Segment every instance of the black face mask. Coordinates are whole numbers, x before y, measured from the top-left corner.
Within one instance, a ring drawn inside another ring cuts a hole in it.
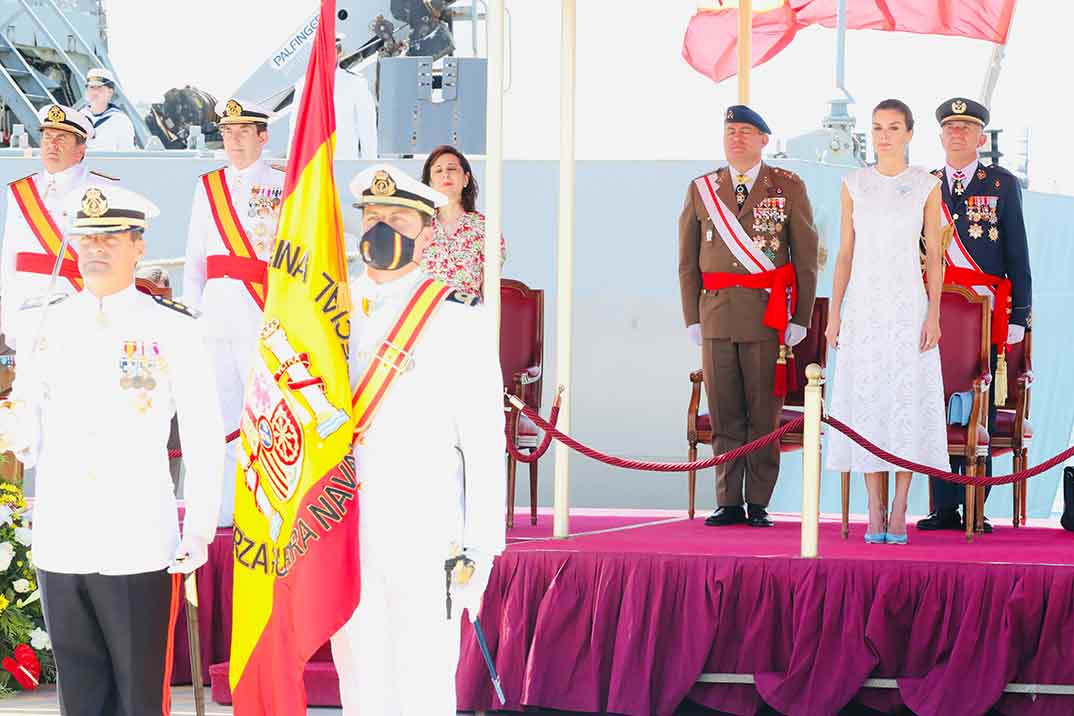
[[[379,222],[364,233],[359,243],[359,249],[363,260],[368,266],[381,270],[395,270],[403,267],[412,262],[417,241],[413,238],[404,236],[383,222]]]

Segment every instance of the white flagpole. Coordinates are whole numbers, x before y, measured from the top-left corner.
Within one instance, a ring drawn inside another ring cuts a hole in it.
[[[564,432],[570,432],[572,410],[571,373],[572,340],[573,236],[575,188],[575,72],[576,50],[576,0],[562,0],[561,65],[561,133],[559,167],[560,171],[557,252],[556,380],[565,390],[557,427]],[[558,441],[555,447],[554,511],[554,536],[565,539],[569,534],[569,450]]]

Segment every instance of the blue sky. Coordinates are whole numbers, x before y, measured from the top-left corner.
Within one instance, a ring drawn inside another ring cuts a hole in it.
[[[578,0],[577,149],[579,158],[625,159],[719,158],[722,154],[719,127],[723,109],[736,101],[735,79],[717,85],[693,71],[679,56],[684,28],[697,5],[695,0],[629,4],[600,0]],[[220,96],[234,90],[318,4],[313,0],[264,1],[238,0],[185,0],[182,11],[162,26],[156,4],[137,0],[108,0],[112,60],[130,94],[139,101],[157,101],[169,87],[193,84]],[[1025,127],[1031,130],[1031,176],[1034,189],[1074,194],[1069,127],[1074,108],[1066,77],[1074,3],[1019,0],[1005,63],[993,100],[993,125],[1005,129],[1001,148],[1011,156]],[[870,108],[889,95],[909,102],[920,122],[911,161],[931,166],[943,160],[932,112],[943,99],[960,94],[978,96],[993,46],[981,41],[866,31],[849,32],[847,82],[854,99],[859,131],[867,129]],[[511,86],[505,98],[505,150],[509,158],[555,158],[559,148],[559,3],[554,0],[506,0],[511,14]],[[776,59],[753,71],[751,103],[764,114],[779,140],[816,129],[834,92],[834,31],[816,28],[804,31]]]

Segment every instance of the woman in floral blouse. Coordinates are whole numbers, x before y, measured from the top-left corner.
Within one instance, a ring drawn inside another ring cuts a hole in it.
[[[481,295],[485,256],[485,216],[476,210],[477,184],[468,161],[463,154],[450,145],[443,145],[434,150],[425,162],[422,178],[423,183],[444,194],[450,202],[439,209],[433,223],[433,236],[430,243],[422,250],[421,265],[427,274],[465,292]],[[500,244],[501,267],[505,257],[505,243],[501,235]]]

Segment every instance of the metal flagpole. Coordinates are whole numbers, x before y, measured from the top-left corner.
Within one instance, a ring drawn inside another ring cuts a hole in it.
[[[752,62],[752,0],[740,0],[738,8],[739,16],[739,21],[737,45],[738,51],[738,103],[745,105],[749,105],[750,74]]]
[[[486,222],[485,257],[483,284],[484,302],[493,325],[495,351],[499,351],[500,276],[501,272],[500,238],[502,234],[503,126],[504,29],[504,0],[489,0],[486,12],[487,40],[487,79],[486,192],[485,218]]]
[[[572,313],[573,263],[572,248],[574,219],[575,161],[575,72],[576,50],[576,0],[562,0],[561,63],[561,129],[559,167],[559,211],[557,241],[556,360],[556,380],[567,396],[560,410],[558,428],[565,433],[571,430],[571,399]],[[555,446],[554,509],[554,537],[563,538],[569,536],[569,449],[558,441]]]

